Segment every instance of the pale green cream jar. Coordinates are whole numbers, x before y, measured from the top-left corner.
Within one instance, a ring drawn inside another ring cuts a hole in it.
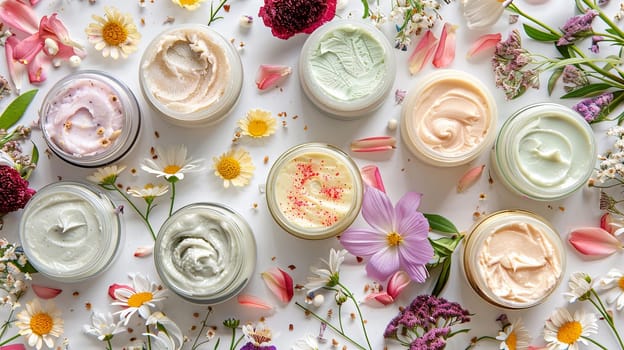
[[[575,111],[567,107],[553,103],[538,103],[522,108],[511,116],[503,125],[496,139],[492,153],[493,166],[502,181],[509,189],[518,194],[536,200],[556,200],[572,194],[586,183],[593,171],[596,159],[596,150],[594,134],[587,122]]]

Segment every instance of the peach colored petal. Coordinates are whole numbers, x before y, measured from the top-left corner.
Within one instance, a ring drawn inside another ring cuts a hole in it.
[[[364,183],[369,186],[377,189],[385,193],[385,189],[381,175],[378,167],[374,165],[368,165],[361,168],[360,171]]]
[[[415,48],[408,61],[409,68],[410,74],[415,74],[422,70],[422,69],[431,59],[434,55],[436,47],[438,43],[438,39],[434,36],[431,30],[428,30],[423,36],[418,43]]]
[[[42,55],[35,56],[33,61],[30,62],[27,66],[28,71],[28,75],[30,83],[35,84],[41,83],[46,80],[47,77],[43,68],[44,64],[48,64],[50,62],[48,56]]]
[[[42,299],[51,299],[59,295],[62,291],[61,289],[53,288],[40,285],[36,284],[32,284],[32,287],[33,291],[37,296],[38,297]]]
[[[372,137],[360,139],[356,140],[351,143],[351,150],[354,152],[377,152],[391,150],[396,148],[396,138],[389,136],[380,136],[376,137]]]
[[[260,66],[257,74],[256,83],[258,89],[263,90],[273,87],[281,83],[292,71],[291,67],[279,65],[268,65],[264,64]]]
[[[468,170],[460,179],[457,186],[457,192],[461,193],[462,192],[474,184],[481,176],[486,165],[479,165]]]
[[[438,45],[436,49],[435,54],[433,60],[433,65],[437,68],[441,68],[449,66],[453,61],[455,57],[456,45],[456,32],[457,26],[447,22],[444,24]]]
[[[272,310],[273,306],[267,303],[267,302],[260,298],[252,295],[246,294],[240,294],[237,298],[238,303],[241,305],[253,308],[257,308],[267,310]]]
[[[387,288],[387,293],[395,300],[400,294],[410,283],[411,279],[407,273],[403,271],[399,270],[393,274],[390,278],[388,282]]]
[[[293,297],[294,293],[294,285],[292,277],[286,272],[276,267],[274,267],[260,274],[267,286],[282,302],[287,303],[291,301]]]
[[[623,247],[622,243],[610,233],[601,228],[593,227],[585,227],[573,230],[570,234],[568,239],[572,246],[581,254],[596,257],[605,257],[614,254],[618,249],[622,249]]]
[[[387,293],[385,292],[379,292],[375,293],[371,293],[367,295],[366,296],[363,302],[364,303],[368,305],[375,306],[379,306],[379,304],[383,305],[384,306],[394,303],[395,299]]]
[[[485,51],[491,51],[493,52],[497,44],[501,41],[502,37],[501,33],[497,33],[493,34],[486,34],[478,38],[471,46],[467,54],[468,59],[469,58]]]

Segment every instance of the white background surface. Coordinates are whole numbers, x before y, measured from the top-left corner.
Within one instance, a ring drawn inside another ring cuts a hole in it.
[[[173,16],[176,23],[206,23],[209,15],[209,0],[194,12],[189,12],[166,0],[147,1],[146,8],[140,8],[137,1],[98,1],[93,6],[86,0],[41,1],[36,10],[40,16],[57,11],[75,39],[90,47],[80,69],[101,69],[124,81],[137,95],[144,117],[144,122],[138,143],[122,164],[139,169],[139,164],[149,154],[151,146],[186,143],[193,158],[205,158],[206,171],[188,175],[177,187],[176,208],[198,201],[215,201],[232,207],[246,218],[254,230],[258,247],[256,272],[244,293],[256,295],[277,305],[273,313],[243,308],[234,300],[215,306],[209,323],[220,326],[219,335],[227,342],[229,338],[220,323],[230,316],[254,322],[263,317],[277,335],[273,343],[284,350],[307,333],[318,334],[319,322],[305,318],[293,301],[303,301],[304,295],[300,291],[289,305],[281,305],[260,279],[260,273],[276,265],[291,273],[296,283],[304,283],[310,266],[319,264],[319,258],[327,258],[330,247],[339,248],[338,240],[307,241],[291,237],[273,222],[261,191],[271,164],[285,149],[305,141],[329,142],[347,150],[351,141],[358,138],[383,135],[401,136],[385,128],[390,118],[400,119],[400,107],[391,95],[376,113],[360,120],[348,122],[329,118],[312,105],[302,94],[296,68],[299,51],[307,36],[298,35],[286,41],[274,38],[257,16],[260,0],[230,0],[231,10],[212,26],[226,37],[245,44],[241,53],[245,74],[241,101],[230,117],[216,126],[202,129],[186,129],[168,124],[149,108],[139,90],[138,67],[141,54],[154,36],[169,26],[163,22],[167,16]],[[489,158],[486,153],[468,165],[448,169],[429,166],[417,160],[399,140],[398,149],[384,154],[353,155],[359,166],[375,164],[380,167],[388,193],[395,203],[408,189],[424,193],[420,211],[445,215],[464,232],[473,224],[473,211],[486,212],[514,208],[528,209],[551,220],[565,240],[572,227],[599,225],[598,191],[584,188],[565,200],[546,203],[523,199],[511,193],[498,181],[488,185]],[[123,217],[125,244],[117,259],[106,273],[83,284],[61,284],[36,275],[33,282],[63,289],[63,293],[55,299],[62,309],[71,350],[104,348],[96,339],[81,332],[82,326],[90,321],[86,303],[99,312],[120,310],[108,304],[107,287],[113,283],[129,283],[128,272],[141,272],[157,279],[152,258],[134,258],[133,253],[137,247],[152,244],[152,239],[140,219],[128,207]],[[278,130],[272,137],[256,142],[243,139],[240,144],[251,152],[257,170],[248,187],[224,189],[211,170],[212,158],[229,149],[237,122],[251,108],[264,108],[274,113],[287,112],[287,118],[278,118]],[[105,59],[87,43],[84,31],[92,14],[103,15],[104,4],[117,6],[134,17],[142,37],[138,51],[125,60]],[[530,103],[549,100],[545,89],[530,92],[515,101],[505,101],[503,92],[495,89],[489,61],[485,56],[468,62],[465,53],[470,44],[484,32],[468,31],[460,14],[460,3],[456,1],[440,10],[446,20],[459,25],[457,33],[457,57],[451,67],[472,73],[490,88],[498,104],[499,125],[515,110]],[[586,271],[596,277],[623,263],[622,253],[597,261],[584,260],[566,244],[568,263],[565,281],[546,303],[529,310],[507,313],[512,320],[522,316],[536,345],[544,344],[541,333],[545,319],[556,307],[567,306],[561,294],[567,289],[567,278],[573,271]],[[495,335],[499,327],[495,320],[501,312],[478,298],[466,284],[456,253],[451,279],[442,297],[459,302],[474,314],[470,334],[453,337],[447,349],[464,349],[472,336]],[[373,348],[399,348],[393,341],[385,342],[382,335],[386,325],[397,313],[399,305],[407,305],[416,295],[430,292],[431,284],[414,285],[404,291],[396,304],[385,308],[362,307]],[[30,184],[36,189],[59,179],[82,180],[93,171],[68,165],[56,157],[45,157],[46,146],[38,130],[32,137],[43,154]],[[198,325],[207,307],[186,302],[171,293],[162,308],[194,340],[191,325]],[[532,5],[518,0],[517,5],[556,28],[574,13],[574,2],[565,0],[551,0],[543,5]],[[263,63],[293,66],[293,73],[281,87],[263,92],[257,90],[254,81],[258,66]],[[364,295],[364,284],[373,282],[366,277],[364,266],[349,257],[340,276],[360,300]],[[397,78],[392,90],[413,88],[427,72],[435,69],[430,65],[417,76],[409,76],[406,63],[413,46],[407,52],[393,51],[397,61]],[[49,70],[49,75],[22,122],[32,121],[47,90],[60,78],[73,70],[67,66]],[[465,193],[456,194],[457,180],[469,167],[487,163],[485,175]],[[5,226],[0,234],[16,242],[20,212],[5,216]],[[139,170],[136,177],[125,171],[120,180],[124,186],[138,185],[155,179]],[[156,228],[165,220],[168,198],[161,198],[151,217]],[[598,339],[610,349],[616,346],[605,323],[601,321]],[[506,14],[489,32],[502,32],[504,38],[511,29]],[[252,15],[255,23],[247,30],[239,28],[238,19],[243,14]],[[552,47],[525,40],[526,44],[544,54],[553,54]],[[143,328],[141,319],[135,318],[130,324],[135,330],[129,337],[138,337]],[[362,13],[360,1],[351,0],[349,7],[357,19]],[[129,336],[123,335],[113,340],[115,348],[127,345]],[[595,130],[603,152],[605,124]],[[392,43],[394,25],[387,22],[383,28]],[[324,337],[337,339],[349,349],[354,348],[327,330]],[[321,315],[327,307],[336,308],[328,294]],[[358,329],[354,327],[350,335],[364,343]],[[366,224],[360,216],[353,226],[365,228]],[[622,313],[616,315],[616,324],[624,328]],[[481,349],[495,349],[498,343],[482,344]],[[620,5],[613,1],[609,7],[611,14]],[[35,296],[30,292],[21,300],[28,301]],[[561,101],[569,107],[576,101]],[[6,75],[6,66],[1,64],[2,74]],[[113,196],[118,204],[124,204],[120,198]],[[547,78],[544,74],[541,81],[545,87]],[[286,120],[287,126],[281,127],[281,120]],[[200,312],[200,318],[193,317],[194,312]],[[269,158],[268,164],[262,163],[265,156]],[[331,348],[331,341],[321,348]],[[345,324],[358,326],[347,319]],[[390,1],[382,0],[387,9]],[[349,10],[338,13],[345,17]],[[439,36],[440,22],[435,31]],[[580,307],[590,310],[589,304]]]

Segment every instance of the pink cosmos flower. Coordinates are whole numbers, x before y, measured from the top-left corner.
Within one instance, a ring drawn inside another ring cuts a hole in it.
[[[336,0],[264,0],[264,6],[260,7],[258,15],[263,19],[265,26],[270,27],[273,35],[278,38],[283,39],[287,39],[298,33],[305,33],[309,34],[326,22],[332,20],[335,15],[336,9]]]
[[[373,229],[358,229],[350,228],[343,233],[340,238],[341,243],[351,254],[370,258],[366,266],[367,273],[371,277],[382,281],[398,270],[405,270],[412,280],[423,283],[429,275],[425,265],[433,258],[433,248],[428,240],[429,224],[423,214],[417,211],[422,195],[415,192],[407,192],[394,207],[386,193],[372,187],[367,187],[364,194],[362,209],[362,216]]]

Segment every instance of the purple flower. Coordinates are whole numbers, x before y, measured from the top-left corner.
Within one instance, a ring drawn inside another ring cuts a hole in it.
[[[507,99],[513,99],[523,94],[529,88],[539,88],[539,71],[532,69],[526,69],[525,67],[534,61],[530,53],[521,46],[521,38],[518,30],[513,30],[510,34],[507,40],[499,42],[496,46],[494,57],[492,59],[492,65],[495,77],[495,82],[496,86],[503,89]]]
[[[255,345],[251,342],[248,342],[239,349],[242,350],[277,350],[277,348],[276,347],[271,345],[269,346]]]
[[[594,35],[593,37],[592,35],[592,44],[589,50],[595,54],[598,54],[599,52],[599,48],[598,43],[604,40],[604,37],[598,35]]]
[[[586,121],[590,123],[595,121],[599,117],[601,113],[603,108],[607,107],[613,99],[613,94],[610,92],[606,92],[596,97],[585,99],[580,102],[571,108],[580,114]]]
[[[569,19],[564,25],[561,29],[564,34],[556,43],[557,46],[561,46],[568,45],[577,40],[583,37],[590,35],[593,31],[591,26],[594,18],[598,15],[598,12],[594,10],[589,10],[584,14],[575,16]]]
[[[423,283],[429,275],[425,265],[433,258],[433,249],[428,239],[429,225],[423,214],[417,211],[422,195],[415,192],[409,192],[404,195],[394,208],[386,193],[372,187],[367,187],[364,194],[362,209],[362,216],[373,229],[348,229],[341,235],[340,240],[343,246],[351,253],[358,256],[371,257],[366,266],[368,275],[378,280],[383,281],[393,273],[401,269],[407,272],[411,279]]]
[[[445,327],[443,328],[435,328],[428,331],[420,337],[416,338],[410,344],[410,350],[441,350],[445,349],[446,343],[445,337],[450,333],[450,327]]]
[[[335,15],[336,7],[336,0],[264,0],[264,6],[260,7],[258,15],[262,18],[265,25],[271,28],[272,34],[276,37],[282,39],[287,39],[298,33],[311,33],[323,24],[333,19]]]
[[[590,82],[585,72],[573,65],[566,65],[563,70],[562,75],[562,79],[564,84],[570,84],[564,86],[564,91],[568,92],[584,86],[589,85]]]

